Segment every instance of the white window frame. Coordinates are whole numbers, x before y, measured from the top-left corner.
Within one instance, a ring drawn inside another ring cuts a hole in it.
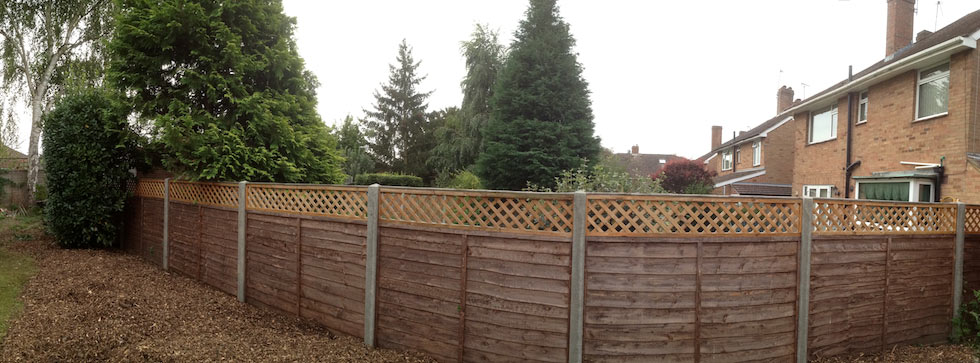
[[[812,112],[808,121],[808,144],[815,144],[837,139],[838,115],[838,109],[836,105],[823,109],[818,112]],[[821,140],[813,140],[813,122],[815,117],[820,114],[827,113],[825,112],[830,112],[831,122],[831,137]]]
[[[753,157],[753,166],[760,166],[761,164],[761,154],[762,142],[760,141],[756,141],[752,143]]]
[[[859,200],[860,194],[861,183],[900,183],[909,182],[909,200],[906,202],[918,202],[919,198],[919,185],[930,185],[930,192],[929,201],[931,202],[935,200],[935,196],[936,190],[934,181],[928,180],[908,178],[896,178],[892,179],[865,179],[856,182],[855,190],[853,198]]]
[[[733,150],[729,149],[721,152],[721,171],[731,170],[734,164],[734,160],[732,156],[732,151]],[[728,166],[726,169],[726,160],[728,162]]]
[[[869,91],[868,90],[858,93],[859,99],[857,116],[857,120],[856,124],[862,124],[867,122],[869,110],[870,110],[869,95]],[[862,107],[864,110],[864,119],[861,119],[861,111]]]
[[[921,68],[917,72],[917,83],[915,91],[915,118],[913,122],[920,121],[943,116],[948,115],[949,107],[949,87],[947,84],[947,108],[945,112],[924,116],[919,116],[919,102],[922,85],[942,78],[946,78],[949,79],[950,73],[949,60],[944,62]],[[943,65],[947,65],[946,71],[937,75],[925,79],[921,79],[923,71],[943,66]]]
[[[816,191],[816,195],[811,198],[833,198],[833,194],[834,186],[832,185],[804,185],[803,190],[803,197],[809,197],[809,191],[812,190]],[[820,197],[820,190],[827,190],[827,197]]]

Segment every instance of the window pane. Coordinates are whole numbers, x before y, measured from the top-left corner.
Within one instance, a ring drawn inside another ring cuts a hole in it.
[[[825,198],[829,197],[829,190],[826,188],[820,188],[819,191],[820,198]]]
[[[918,190],[919,194],[918,201],[921,202],[932,202],[931,193],[932,186],[928,184],[920,184]]]
[[[949,71],[949,64],[948,63],[920,72],[920,79],[926,79],[933,76],[936,76]]]
[[[814,115],[811,121],[810,134],[810,143],[827,140],[833,138],[832,128],[834,121],[832,111],[834,110],[830,110]]]
[[[949,81],[948,76],[943,78],[938,79],[919,85],[918,104],[918,118],[926,117],[946,112],[948,108],[948,85]]]
[[[867,106],[868,106],[866,102],[862,102],[859,106],[858,115],[858,120],[859,122],[868,120],[867,119]]]
[[[909,201],[909,182],[884,182],[882,183],[860,183],[860,188],[859,198],[862,199],[876,200],[897,201]]]

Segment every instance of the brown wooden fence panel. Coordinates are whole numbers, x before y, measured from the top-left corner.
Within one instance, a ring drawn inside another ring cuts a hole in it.
[[[953,236],[897,236],[892,239],[889,254],[886,327],[885,339],[886,349],[894,345],[939,343],[946,341],[951,330],[953,262],[954,240]]]
[[[142,219],[140,223],[140,255],[148,261],[158,266],[162,266],[163,216],[163,201],[159,199],[147,198],[142,198]]]
[[[201,276],[201,281],[229,294],[236,295],[237,287],[237,211],[203,206],[201,224],[204,228],[200,231],[202,239],[200,266]]]
[[[524,361],[562,362],[567,359],[570,263],[571,245],[569,238],[499,235],[470,235],[466,237],[465,284],[465,335],[463,360],[479,362]]]
[[[740,239],[708,240],[701,242],[700,255],[700,285],[699,330],[701,362],[732,362],[765,360],[782,361],[792,361],[796,345],[796,322],[798,239],[757,237]]]
[[[588,237],[586,248],[586,284],[584,318],[583,356],[587,361],[606,362],[630,361],[635,362],[693,362],[696,346],[697,265],[698,243],[693,239],[674,240],[658,238],[635,239],[610,237]]]
[[[168,257],[168,266],[170,270],[200,280],[201,276],[201,242],[202,238],[201,217],[201,208],[195,205],[175,202],[170,202],[168,236],[169,240]]]
[[[878,236],[861,237],[847,236],[843,237],[814,237],[812,244],[809,331],[809,353],[811,357],[828,356],[847,353],[880,351],[882,344],[883,321],[882,314],[885,306],[886,272],[887,268],[886,253],[889,238]]]
[[[293,314],[299,314],[298,284],[299,220],[295,218],[250,212],[247,214],[246,231],[246,302]]]
[[[964,246],[964,265],[963,276],[964,286],[963,303],[975,299],[973,291],[980,290],[980,233],[966,235]]]
[[[136,196],[127,198],[124,211],[124,215],[125,233],[121,242],[123,250],[130,254],[138,255],[139,251],[140,237],[141,231],[140,231],[142,212],[141,208],[142,204],[141,198]],[[135,182],[132,186],[135,187]]]
[[[357,337],[363,337],[364,321],[365,244],[366,240],[366,225],[359,223],[334,221],[304,218],[300,221],[301,227],[301,249],[300,312],[302,316],[311,318],[332,329]]]

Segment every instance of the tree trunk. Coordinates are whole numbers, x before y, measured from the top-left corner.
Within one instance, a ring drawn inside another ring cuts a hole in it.
[[[29,141],[28,160],[28,172],[27,181],[29,188],[28,198],[27,199],[29,208],[35,204],[35,194],[37,190],[37,186],[39,170],[39,142],[42,126],[41,119],[43,110],[42,105],[42,98],[43,93],[37,92],[31,100],[32,112],[32,116],[31,129]]]

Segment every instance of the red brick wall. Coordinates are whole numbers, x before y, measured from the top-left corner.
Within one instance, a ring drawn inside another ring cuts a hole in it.
[[[767,183],[782,184],[791,184],[793,179],[794,151],[795,141],[794,137],[795,133],[795,124],[797,124],[795,119],[787,122],[769,133],[763,142],[762,153],[762,160],[763,164],[766,168],[765,178]]]
[[[916,71],[909,71],[868,88],[869,96],[868,123],[853,126],[852,161],[860,160],[862,164],[854,170],[853,176],[867,176],[875,172],[913,170],[913,166],[901,165],[902,161],[939,163],[941,157],[945,156],[947,180],[942,186],[941,194],[970,202],[980,202],[980,172],[968,164],[965,155],[969,148],[979,148],[980,144],[970,133],[977,129],[976,78],[978,64],[976,51],[967,51],[951,56],[950,70],[949,112],[947,116],[915,122]],[[839,197],[843,196],[844,171],[847,124],[847,97],[838,100],[838,127],[836,139],[817,144],[806,145],[809,113],[796,114],[796,125],[793,194],[800,195],[805,184],[830,184],[838,187]],[[854,184],[853,179],[849,186],[853,197]]]

